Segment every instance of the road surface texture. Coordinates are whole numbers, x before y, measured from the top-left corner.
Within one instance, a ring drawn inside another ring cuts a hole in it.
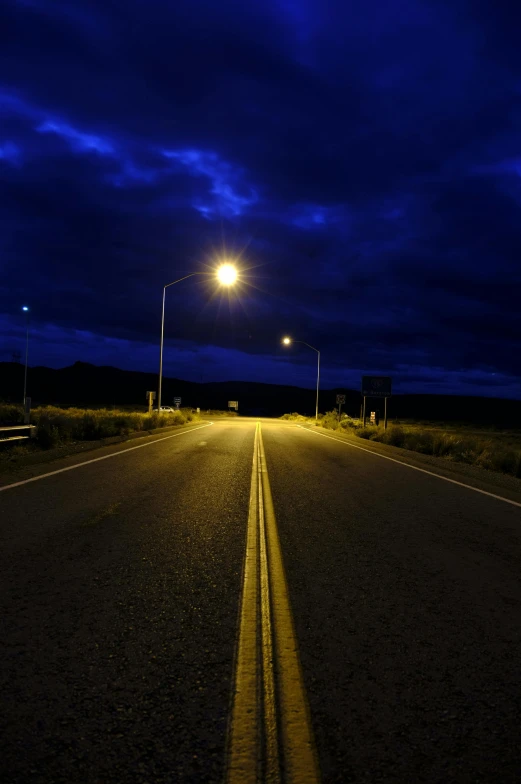
[[[40,473],[78,467],[0,490],[0,679],[1,691],[0,734],[3,779],[11,784],[80,784],[267,781],[295,784],[303,782],[519,782],[521,767],[520,725],[521,709],[521,507],[412,469],[290,423],[236,419],[197,425],[170,434],[118,445],[42,466]],[[249,759],[246,745],[250,724],[259,755],[251,771],[237,772]],[[292,769],[292,756],[318,763],[306,780]],[[275,715],[270,718],[270,681]]]

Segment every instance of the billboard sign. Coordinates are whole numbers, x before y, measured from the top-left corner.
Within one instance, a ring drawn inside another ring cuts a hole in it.
[[[238,410],[238,401],[228,401],[228,408],[231,409],[229,408],[233,409]]]
[[[362,376],[362,395],[365,397],[382,398],[391,396],[392,381],[391,377],[379,376]]]

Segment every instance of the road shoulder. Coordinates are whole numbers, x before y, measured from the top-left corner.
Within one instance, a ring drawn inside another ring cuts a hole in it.
[[[327,436],[331,439],[336,440],[349,446],[392,459],[405,464],[431,472],[445,478],[475,487],[486,492],[502,496],[521,504],[521,480],[510,475],[492,471],[476,466],[449,460],[445,458],[415,452],[402,448],[363,439],[350,435],[312,425],[300,424],[300,428],[321,436]]]
[[[9,460],[6,455],[0,462],[0,487],[15,481],[22,481],[48,472],[57,470],[84,462],[84,455],[88,454],[89,458],[99,457],[123,451],[130,446],[139,445],[165,437],[170,436],[177,432],[188,432],[202,425],[210,424],[210,420],[200,419],[181,425],[159,428],[144,432],[140,431],[132,433],[126,436],[119,436],[92,441],[71,443],[48,450],[31,452]]]

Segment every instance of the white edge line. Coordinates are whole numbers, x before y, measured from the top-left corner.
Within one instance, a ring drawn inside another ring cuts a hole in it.
[[[398,464],[443,480],[488,496],[515,506],[521,507],[521,503],[483,490],[475,487],[443,476],[431,471],[414,466],[410,464],[365,448],[331,436],[312,430],[301,425],[296,426],[312,434],[319,435],[354,448],[393,462]]]
[[[95,458],[73,465],[35,476],[28,479],[0,487],[0,492],[55,475],[81,467],[90,464],[104,460],[163,441],[182,435],[213,425],[213,422],[209,422],[208,424],[200,425],[196,427],[151,441],[144,444],[133,446],[108,455]]]

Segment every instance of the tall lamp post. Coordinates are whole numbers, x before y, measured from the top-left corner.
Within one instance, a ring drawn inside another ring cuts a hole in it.
[[[319,391],[320,365],[320,351],[314,347],[307,343],[303,341],[295,340],[289,337],[284,337],[282,341],[284,345],[289,345],[293,343],[299,343],[303,344],[313,350],[317,353],[317,374],[316,397],[316,422],[318,419],[318,413]]]
[[[29,314],[30,310],[27,305],[22,306],[22,310],[26,315],[26,345],[25,358],[24,381],[23,404],[25,410],[26,399],[27,383],[28,359],[28,354],[29,332]]]
[[[166,290],[167,288],[195,275],[207,275],[212,273],[202,272],[193,272],[181,278],[163,286],[162,310],[161,331],[160,357],[157,409],[159,413],[161,407],[162,389],[163,361],[164,330],[165,302]],[[217,279],[221,284],[229,286],[236,282],[238,274],[236,268],[231,264],[227,263],[220,266],[215,273]]]

